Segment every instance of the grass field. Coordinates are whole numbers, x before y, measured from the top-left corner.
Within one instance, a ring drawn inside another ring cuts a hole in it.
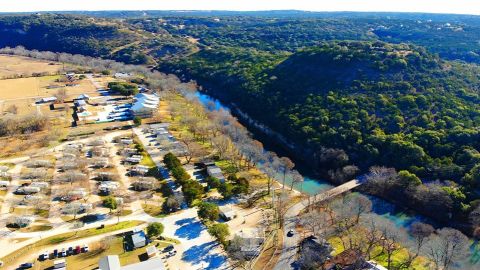
[[[63,65],[59,63],[51,63],[47,61],[38,60],[30,58],[18,56],[0,55],[0,78],[10,77],[17,75],[30,76],[34,72],[45,72],[49,74],[54,74],[61,71],[63,69]]]
[[[35,77],[0,80],[0,99],[6,100],[17,99],[25,99],[52,96],[61,88],[56,88],[48,89],[48,86],[65,86],[65,83],[59,83],[55,81],[61,76],[59,75],[55,75],[51,76]],[[72,86],[64,87],[70,97],[83,93],[90,93],[96,90],[92,83],[87,79],[77,81],[78,85],[76,86]]]

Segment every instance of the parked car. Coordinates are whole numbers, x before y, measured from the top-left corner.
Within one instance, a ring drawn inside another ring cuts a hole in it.
[[[73,247],[69,247],[67,251],[67,255],[69,256],[74,254],[74,250]]]
[[[288,238],[289,237],[293,236],[294,232],[293,230],[289,230],[287,233]]]
[[[46,251],[40,255],[39,258],[41,260],[45,260],[49,259],[49,255],[48,251]]]
[[[34,264],[32,263],[25,263],[21,264],[19,268],[22,269],[28,269],[32,268]]]
[[[81,247],[80,246],[76,246],[74,254],[78,254],[81,253]]]
[[[174,250],[174,246],[170,244],[169,246],[168,244],[168,246],[164,248],[163,252],[169,252],[173,250]]]
[[[87,244],[84,244],[83,248],[83,252],[85,253],[89,251],[89,248]]]
[[[57,258],[59,254],[58,253],[58,249],[54,249],[53,253],[53,257],[56,258]]]
[[[60,251],[59,257],[66,257],[67,255],[65,248],[62,248],[61,253]]]

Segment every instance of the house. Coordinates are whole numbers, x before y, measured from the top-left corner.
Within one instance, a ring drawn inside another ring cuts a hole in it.
[[[109,181],[105,181],[101,183],[98,188],[101,194],[109,195],[112,192],[118,189],[119,185],[119,183],[117,182]]]
[[[233,219],[238,216],[231,206],[221,206],[219,207],[220,213],[220,217],[226,221],[228,221]]]
[[[114,77],[117,79],[124,79],[132,76],[132,75],[128,73],[118,72],[114,74]]]
[[[83,213],[93,208],[92,204],[86,203],[73,202],[65,205],[62,210],[62,213],[67,214],[78,214]]]
[[[148,172],[150,168],[146,166],[142,165],[137,165],[133,167],[132,166],[131,172],[135,172],[134,173],[145,175],[144,174],[148,173]]]
[[[120,141],[120,143],[127,145],[133,144],[134,143],[133,139],[129,138],[121,138]]]
[[[52,103],[58,100],[56,99],[58,98],[51,96],[53,97],[47,97],[36,100],[35,104],[36,103],[37,104]]]
[[[154,94],[139,93],[133,97],[135,101],[130,109],[132,113],[134,116],[143,117],[151,117],[153,114],[157,109],[160,101],[158,96]]]
[[[85,100],[75,100],[74,102],[75,108],[76,106],[77,111],[82,112],[87,111],[87,102],[86,104]]]
[[[32,187],[37,187],[41,189],[45,189],[49,187],[49,183],[45,182],[34,182],[29,186]]]
[[[109,256],[102,257],[99,261],[99,270],[120,270],[121,268],[121,267],[118,255],[107,255]]]
[[[154,246],[150,246],[146,248],[146,252],[149,259],[150,258],[154,257],[158,255],[158,249]]]
[[[62,201],[73,201],[82,199],[88,194],[85,190],[84,188],[79,188],[68,192],[67,195],[61,198]]]
[[[207,167],[207,174],[212,177],[219,179],[221,182],[225,182],[225,178],[221,170],[218,166],[214,165]]]
[[[127,233],[125,238],[126,246],[127,250],[133,250],[138,248],[145,247],[149,242],[149,241],[144,231],[140,230],[134,230],[133,232]]]
[[[38,187],[24,186],[26,187],[20,187],[14,192],[17,194],[26,195],[33,194],[37,193],[41,191],[42,190]]]
[[[126,162],[134,164],[141,163],[139,162],[143,159],[141,158],[143,157],[136,155],[135,156],[129,157],[126,158],[125,161]]]
[[[244,228],[235,235],[239,236],[241,240],[242,239],[243,244],[240,250],[246,258],[253,258],[257,256],[259,254],[261,247],[265,240],[264,231],[257,228]]]
[[[132,184],[134,190],[139,191],[150,190],[154,188],[157,181],[155,178],[151,177],[144,177],[133,183]]]

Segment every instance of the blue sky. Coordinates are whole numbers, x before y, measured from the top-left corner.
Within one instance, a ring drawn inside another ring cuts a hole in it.
[[[291,9],[317,11],[391,11],[414,12],[449,13],[472,14],[480,15],[480,0],[287,0],[177,0],[0,0],[0,11],[6,12],[19,11],[42,11],[75,10],[272,10]]]

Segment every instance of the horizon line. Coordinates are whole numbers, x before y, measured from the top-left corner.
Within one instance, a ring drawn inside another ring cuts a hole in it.
[[[366,11],[344,10],[340,10],[336,11],[332,10],[312,10],[290,9],[276,9],[254,10],[240,10],[218,9],[191,9],[193,10],[185,9],[117,9],[119,10],[111,9],[100,9],[96,10],[80,9],[78,10],[47,10],[25,11],[0,11],[0,14],[9,14],[22,13],[26,14],[45,13],[78,12],[150,12],[154,11],[167,12],[236,12],[240,13],[259,12],[294,12],[317,13],[386,13],[409,14],[421,14],[444,15],[453,15],[476,16],[480,16],[480,14],[468,13],[448,13],[438,12],[416,11]]]

